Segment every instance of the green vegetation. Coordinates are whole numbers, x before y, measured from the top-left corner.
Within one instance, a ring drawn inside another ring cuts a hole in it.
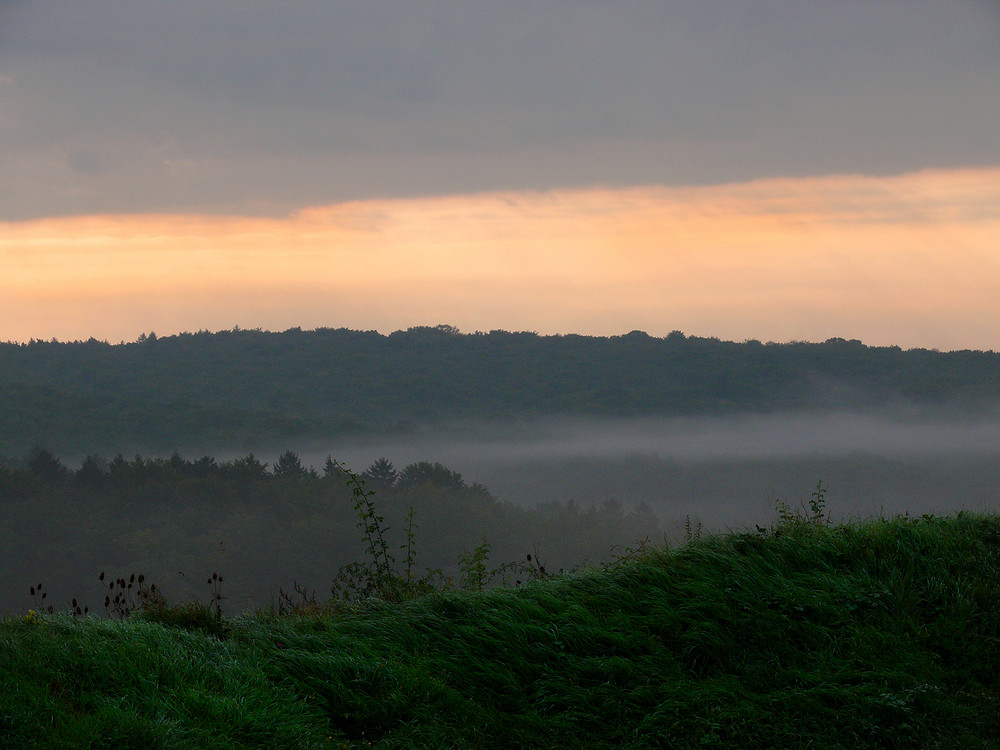
[[[941,352],[865,346],[861,342],[832,339],[824,343],[735,343],[674,333],[662,339],[637,332],[615,337],[549,336],[501,331],[463,334],[448,326],[413,328],[388,335],[343,329],[289,330],[282,333],[242,330],[142,336],[135,342],[112,345],[101,341],[0,343],[0,455],[23,455],[38,444],[62,454],[82,456],[86,452],[256,451],[337,435],[395,431],[456,419],[497,421],[538,416],[635,416],[713,414],[848,407],[869,409],[902,401],[924,405],[955,404],[973,414],[996,405],[1000,355],[992,352]]]
[[[772,529],[697,538],[677,550],[645,549],[615,563],[478,592],[432,593],[393,605],[377,598],[283,615],[263,612],[219,619],[226,627],[209,630],[199,618],[131,616],[124,620],[32,612],[0,622],[0,737],[8,747],[448,747],[617,748],[621,747],[946,748],[1000,747],[1000,631],[1000,518],[965,514],[829,525],[821,485],[803,513],[787,509]]]
[[[0,344],[0,453],[25,457],[0,459],[0,611],[17,611],[30,593],[33,609],[0,620],[0,747],[270,748],[407,747],[531,748],[752,747],[1000,747],[1000,517],[965,513],[832,524],[822,482],[800,508],[779,501],[774,526],[724,535],[705,533],[699,519],[685,518],[677,550],[633,540],[665,537],[649,505],[550,503],[518,508],[439,463],[418,462],[399,469],[382,457],[358,475],[329,458],[319,472],[287,450],[270,467],[250,452],[231,460],[182,457],[187,445],[249,451],[293,437],[404,430],[422,423],[558,415],[646,416],[888,405],[898,400],[993,409],[1000,354],[874,349],[849,341],[779,345],[640,334],[608,338],[503,333],[464,335],[442,325],[382,335],[350,331],[197,333],[112,346],[103,342]],[[697,498],[694,482],[706,471],[729,490],[742,485],[714,467],[675,467],[656,490]],[[613,487],[645,460],[632,456],[609,479]],[[103,458],[125,448],[173,455]],[[69,469],[52,450],[85,457]],[[574,475],[600,470],[570,458]]]
[[[0,547],[4,555],[0,589],[0,612],[23,612],[28,586],[44,583],[48,603],[64,608],[74,596],[81,606],[97,612],[108,594],[107,583],[141,573],[170,601],[204,599],[205,581],[214,571],[225,576],[222,607],[229,614],[277,603],[281,590],[293,591],[296,584],[328,591],[333,573],[344,571],[333,583],[340,589],[390,598],[385,590],[398,571],[406,580],[401,593],[445,579],[458,588],[466,575],[460,563],[468,555],[473,576],[489,576],[480,549],[485,534],[493,560],[524,560],[526,552],[540,549],[552,569],[608,559],[610,550],[645,536],[661,539],[661,525],[647,505],[628,507],[609,501],[592,506],[556,502],[523,507],[500,501],[481,485],[467,482],[461,474],[436,463],[416,462],[397,470],[383,458],[356,477],[330,459],[320,472],[304,466],[296,454],[286,450],[271,467],[251,454],[224,462],[207,455],[193,460],[174,454],[167,458],[117,456],[109,460],[91,455],[72,471],[48,451],[35,451],[15,467],[0,467]],[[349,567],[358,559],[368,560],[376,551],[379,564],[370,571]]]

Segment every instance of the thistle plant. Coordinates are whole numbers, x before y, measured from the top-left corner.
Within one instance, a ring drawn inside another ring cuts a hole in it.
[[[221,593],[221,587],[224,580],[223,576],[219,576],[217,572],[213,572],[211,576],[207,580],[210,592],[210,598],[208,606],[210,611],[214,610],[214,613],[217,618],[222,618],[221,601],[225,598]]]
[[[34,600],[37,609],[31,611],[43,612],[51,614],[55,610],[51,604],[46,605],[45,602],[48,594],[44,589],[42,583],[38,583],[37,586],[30,586],[30,594]]]
[[[108,616],[124,620],[132,614],[147,606],[162,607],[165,603],[165,599],[154,584],[147,584],[144,574],[131,573],[128,579],[121,577],[106,581],[105,571],[101,571],[97,578],[107,590],[104,603],[105,610]],[[74,598],[74,607],[78,606]]]

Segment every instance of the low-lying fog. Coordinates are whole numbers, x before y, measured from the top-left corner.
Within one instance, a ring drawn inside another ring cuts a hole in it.
[[[831,414],[675,419],[542,420],[503,426],[452,426],[389,439],[315,446],[277,445],[257,456],[273,464],[286,449],[296,451],[303,462],[320,470],[329,454],[359,472],[384,455],[400,470],[416,461],[438,462],[462,474],[468,483],[481,483],[498,498],[527,507],[572,501],[583,507],[617,501],[625,512],[574,513],[563,506],[538,512],[485,514],[473,499],[466,516],[457,496],[442,495],[443,508],[417,508],[418,564],[456,571],[461,552],[487,535],[496,562],[521,559],[526,550],[545,551],[553,568],[604,559],[647,532],[653,543],[683,541],[687,529],[714,531],[749,529],[775,521],[777,498],[794,506],[808,501],[819,480],[824,483],[828,510],[838,520],[877,515],[948,513],[961,509],[997,512],[1000,481],[1000,418],[950,419],[898,412],[891,415]],[[179,571],[219,571],[226,579],[226,612],[274,603],[276,590],[298,580],[327,593],[337,569],[362,551],[350,508],[325,508],[324,499],[308,493],[285,503],[257,487],[245,508],[231,497],[199,496],[194,485],[177,498],[157,492],[107,496],[110,507],[96,516],[89,505],[68,504],[64,514],[50,512],[39,522],[34,508],[15,503],[0,509],[0,545],[8,551],[13,573],[0,579],[0,612],[21,611],[38,603],[28,598],[28,586],[43,581],[56,607],[66,606],[74,596],[93,606],[106,596],[96,572],[145,573],[175,600],[204,600],[205,589]],[[397,543],[401,538],[401,498],[388,496],[384,508]],[[657,515],[659,528],[644,514],[627,512],[643,501]],[[246,452],[205,450],[222,461]]]
[[[396,438],[332,444],[326,452],[302,451],[302,462],[320,467],[328,454],[360,471],[383,455],[399,469],[415,461],[439,462],[463,474],[468,482],[480,482],[502,499],[525,504],[573,500],[584,505],[614,499],[630,506],[644,500],[668,525],[689,516],[710,528],[733,528],[771,521],[778,497],[794,504],[807,500],[820,479],[828,489],[827,506],[837,518],[884,514],[996,509],[1000,467],[1000,421],[900,413],[892,415],[830,414],[749,415],[730,417],[541,420],[504,426],[452,426]]]
[[[345,459],[370,457],[372,449],[389,451],[398,456],[397,464],[423,460],[472,464],[581,457],[619,457],[639,454],[683,461],[739,460],[812,455],[840,456],[861,453],[902,456],[997,452],[1000,448],[1000,422],[961,421],[943,422],[912,417],[908,419],[845,413],[826,414],[754,415],[727,417],[542,420],[501,428],[485,425],[425,431],[417,435],[367,443],[332,446]]]

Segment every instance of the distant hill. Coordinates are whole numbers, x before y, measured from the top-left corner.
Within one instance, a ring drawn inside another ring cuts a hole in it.
[[[995,352],[907,350],[839,339],[818,343],[738,343],[687,336],[678,331],[659,339],[638,331],[615,337],[543,336],[527,332],[461,333],[451,326],[413,328],[388,334],[343,329],[291,330],[279,333],[239,329],[161,337],[151,334],[130,343],[36,341],[0,344],[0,454],[19,456],[40,445],[61,453],[131,450],[164,451],[221,447],[246,451],[291,440],[409,429],[417,425],[454,420],[498,420],[548,416],[645,416],[883,407],[902,402],[925,406],[951,405],[974,413],[994,406],[1000,394],[1000,356]]]

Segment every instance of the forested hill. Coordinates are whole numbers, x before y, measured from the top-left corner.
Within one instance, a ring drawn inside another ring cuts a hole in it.
[[[246,330],[141,336],[136,342],[113,345],[102,341],[0,343],[0,454],[22,455],[39,444],[66,455],[75,451],[166,450],[213,446],[242,449],[282,444],[291,438],[401,429],[423,423],[454,419],[501,419],[542,415],[582,416],[679,415],[849,407],[867,408],[904,401],[926,404],[954,403],[973,410],[994,404],[1000,391],[1000,355],[992,352],[907,350],[836,339],[821,343],[735,343],[674,333],[661,339],[637,332],[615,337],[551,336],[501,331],[464,334],[448,326],[413,328],[388,335],[343,329],[291,330],[280,333]]]

